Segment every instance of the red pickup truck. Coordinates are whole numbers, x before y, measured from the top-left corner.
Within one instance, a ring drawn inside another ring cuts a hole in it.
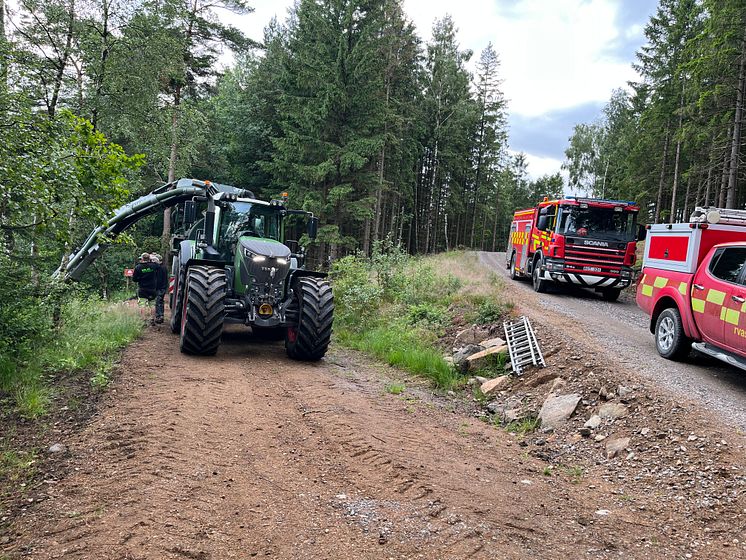
[[[697,208],[688,223],[649,225],[642,271],[638,283],[636,300],[640,308],[650,316],[650,330],[654,334],[657,350],[663,358],[674,359],[685,357],[692,348],[746,370],[746,211],[709,208]]]

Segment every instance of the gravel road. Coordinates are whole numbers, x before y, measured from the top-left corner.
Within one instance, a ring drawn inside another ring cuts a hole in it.
[[[703,542],[700,558],[724,560],[741,551],[729,544],[729,527],[719,528],[709,510],[698,512],[698,520],[675,503],[625,485],[622,493],[604,471],[584,473],[582,483],[560,469],[554,476],[544,460],[529,454],[525,443],[485,422],[458,413],[449,397],[435,396],[411,378],[402,396],[386,392],[387,374],[404,375],[336,350],[318,365],[288,361],[281,344],[255,342],[237,327],[225,333],[219,355],[205,359],[180,355],[176,338],[162,328],[154,328],[125,352],[121,373],[98,412],[81,432],[65,440],[67,472],[48,473],[0,545],[0,557],[77,560],[215,560],[260,558],[324,559],[509,559],[582,557],[608,560],[621,557],[659,560],[682,557],[693,539]],[[650,527],[674,525],[679,532],[658,533]]]
[[[591,340],[609,353],[609,360],[633,369],[642,376],[653,381],[662,388],[686,400],[691,399],[742,431],[746,431],[746,372],[721,364],[716,360],[693,353],[686,362],[674,362],[661,358],[656,351],[647,316],[637,307],[633,296],[624,293],[618,302],[611,303],[601,300],[600,296],[589,290],[571,289],[545,294],[536,294],[528,281],[511,281],[505,265],[505,253],[479,253],[481,263],[496,270],[506,283],[517,304],[530,307],[541,312],[572,319],[570,335],[585,342]]]

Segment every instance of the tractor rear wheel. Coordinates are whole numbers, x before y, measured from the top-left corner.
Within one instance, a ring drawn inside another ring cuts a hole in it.
[[[204,266],[192,266],[187,271],[182,289],[184,293],[181,302],[180,348],[183,353],[197,355],[214,355],[218,349],[222,333],[225,314],[226,278],[225,271],[219,268]]]
[[[310,278],[301,278],[295,286],[294,299],[290,307],[297,316],[297,323],[293,326],[288,327],[285,339],[286,352],[291,359],[310,361],[318,361],[326,354],[330,341],[332,330],[334,306],[332,289],[328,282]]]

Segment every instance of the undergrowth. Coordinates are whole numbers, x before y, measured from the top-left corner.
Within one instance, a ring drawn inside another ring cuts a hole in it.
[[[95,298],[85,299],[72,299],[61,307],[61,315],[58,328],[51,328],[31,346],[19,349],[14,355],[4,353],[0,358],[0,396],[10,397],[11,403],[22,416],[32,418],[43,415],[47,410],[53,396],[54,380],[60,373],[83,371],[90,372],[92,384],[98,388],[106,387],[113,364],[111,355],[139,336],[144,324],[138,313],[122,304],[113,304]]]
[[[475,256],[462,252],[453,252],[427,257],[411,257],[389,240],[375,243],[371,259],[356,254],[335,261],[331,275],[335,292],[335,340],[346,346],[360,350],[389,364],[430,379],[437,388],[449,389],[461,383],[461,378],[449,363],[444,360],[441,341],[457,316],[470,323],[485,324],[501,321],[512,310],[512,304],[501,299],[501,284],[496,276],[479,265]]]

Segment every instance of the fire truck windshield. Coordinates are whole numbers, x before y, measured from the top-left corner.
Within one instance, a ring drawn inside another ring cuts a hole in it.
[[[636,226],[637,212],[617,211],[613,209],[590,207],[582,209],[576,206],[561,206],[557,224],[557,233],[568,235],[626,242],[633,241],[636,235]]]

